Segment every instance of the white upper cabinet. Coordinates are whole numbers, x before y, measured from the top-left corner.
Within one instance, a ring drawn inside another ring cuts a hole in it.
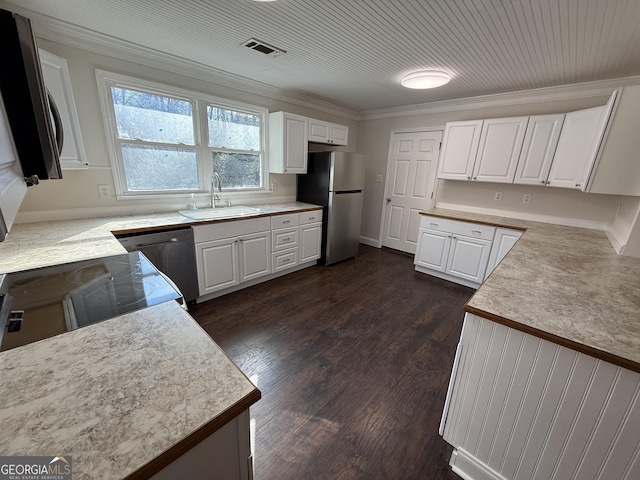
[[[331,144],[333,145],[344,146],[348,144],[348,127],[346,126],[315,119],[309,118],[309,126],[308,139],[310,142]]]
[[[555,114],[530,116],[515,176],[514,184],[546,185],[565,116],[564,114]]]
[[[501,118],[484,120],[477,154],[473,171],[473,180],[500,183],[513,183],[517,166],[521,151],[529,118],[528,116],[519,117]]]
[[[608,124],[595,162],[590,174],[586,191],[594,193],[640,196],[640,161],[638,161],[638,148],[637,144],[638,130],[640,123],[640,85],[626,86],[618,90]]]
[[[586,189],[587,181],[598,152],[599,147],[612,109],[615,96],[615,92],[607,105],[571,112],[566,114],[558,144],[551,168],[548,180],[548,185],[557,187]]]
[[[40,62],[46,88],[51,94],[59,111],[64,130],[64,139],[63,148],[60,158],[61,169],[86,169],[88,165],[82,140],[73,92],[67,63],[65,59],[43,50],[39,49]]]
[[[438,178],[442,179],[463,180],[471,180],[474,168],[475,161],[478,150],[483,120],[477,120],[475,121],[470,121],[448,122],[445,127],[440,158],[438,165]]]
[[[306,173],[307,169],[308,139],[308,118],[306,117],[284,112],[275,112],[269,114],[269,169],[271,173],[286,173],[291,174]]]

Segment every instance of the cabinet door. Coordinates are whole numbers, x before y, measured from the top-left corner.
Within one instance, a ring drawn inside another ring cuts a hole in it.
[[[520,155],[528,121],[528,117],[520,117],[500,118],[484,120],[473,175],[473,180],[501,183],[513,183],[517,165]]]
[[[242,282],[263,276],[271,273],[270,232],[261,232],[251,235],[244,236],[239,239],[240,275],[239,281]]]
[[[199,243],[195,243],[198,276],[199,292],[201,296],[210,293],[236,285],[240,282],[238,264],[238,238],[229,238]]]
[[[67,61],[63,58],[39,49],[39,54],[45,85],[53,97],[60,114],[64,131],[63,149],[60,155],[60,164],[62,169],[88,169],[88,164],[83,144],[75,102],[71,85],[71,81]]]
[[[315,223],[313,224],[306,224],[299,227],[300,233],[299,263],[303,263],[320,258],[321,250],[322,223]]]
[[[457,235],[453,235],[448,259],[446,269],[446,273],[475,282],[480,283],[483,281],[486,270],[492,242],[487,240]]]
[[[284,112],[274,112],[269,115],[269,164],[270,172],[275,173],[287,173],[291,174],[306,173],[307,165],[308,141],[308,118]]]
[[[548,186],[582,189],[596,157],[597,151],[608,120],[608,106],[599,106],[566,114],[560,137],[549,175]]]
[[[478,149],[483,120],[475,121],[450,122],[446,124],[444,133],[443,142],[438,168],[438,178],[442,179],[465,180],[471,180],[476,156]]]
[[[417,252],[414,258],[414,264],[427,268],[441,272],[446,272],[448,256],[452,238],[451,234],[423,228],[420,228],[418,237]]]
[[[320,120],[309,118],[309,127],[308,142],[329,143],[331,132],[331,123]]]
[[[491,248],[491,252],[489,257],[488,264],[484,278],[486,279],[511,249],[522,235],[523,231],[500,228],[497,228],[494,240]]]
[[[335,124],[330,124],[330,143],[334,145],[342,146],[346,146],[348,143],[348,127],[343,125]]]
[[[523,184],[542,185],[546,184],[564,120],[565,114],[556,114],[554,115],[539,115],[530,117],[525,136],[515,176],[514,183]]]

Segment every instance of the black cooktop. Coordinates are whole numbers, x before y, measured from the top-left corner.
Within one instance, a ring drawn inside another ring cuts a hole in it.
[[[141,252],[130,253],[7,274],[0,286],[0,327],[0,351],[7,350],[63,333],[146,307],[180,298],[180,294]]]

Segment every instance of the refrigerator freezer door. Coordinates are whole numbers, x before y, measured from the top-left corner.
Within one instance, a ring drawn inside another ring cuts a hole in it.
[[[352,192],[350,193],[330,193],[328,213],[325,264],[332,264],[358,255],[363,197],[363,192]]]
[[[341,191],[363,190],[364,186],[365,166],[364,155],[344,152],[331,152],[332,156],[330,178],[330,185],[329,190],[334,192]]]

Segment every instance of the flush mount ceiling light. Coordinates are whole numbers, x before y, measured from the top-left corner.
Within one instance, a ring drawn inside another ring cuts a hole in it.
[[[438,87],[450,82],[450,75],[444,71],[436,70],[424,70],[411,73],[405,76],[401,81],[401,85],[407,88],[418,89],[425,89]]]

